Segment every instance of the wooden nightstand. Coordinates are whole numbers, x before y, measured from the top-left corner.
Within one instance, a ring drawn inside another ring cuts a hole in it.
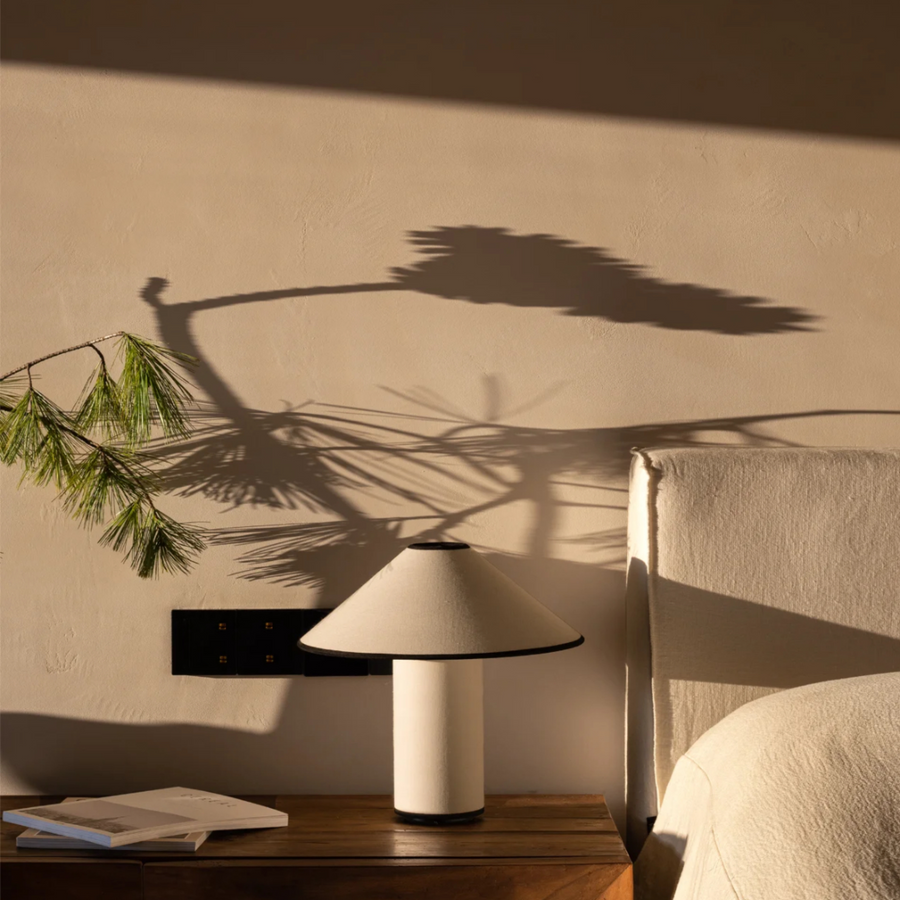
[[[213,834],[196,853],[128,853],[120,851],[59,851],[17,850],[14,839],[23,828],[3,823],[0,856],[4,900],[30,900],[44,896],[59,900],[230,900],[301,900],[366,900],[427,897],[431,900],[469,898],[533,900],[632,900],[632,866],[601,795],[512,795],[487,797],[485,817],[477,822],[449,827],[414,826],[397,821],[387,796],[289,796],[248,798],[289,812],[288,828]],[[58,801],[56,797],[4,797],[3,810]]]

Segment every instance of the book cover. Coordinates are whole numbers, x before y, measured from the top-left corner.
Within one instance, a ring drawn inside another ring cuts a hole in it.
[[[196,851],[205,841],[209,835],[209,831],[199,831],[186,834],[153,839],[111,849],[125,851],[145,851],[191,852]],[[99,850],[98,846],[94,843],[28,828],[15,838],[17,848],[36,849],[72,849]],[[69,797],[61,802],[69,803],[87,799],[83,797]]]
[[[64,837],[83,840],[108,849],[134,844],[140,841],[204,831],[277,827],[288,825],[287,813],[231,797],[180,787],[163,789],[92,799],[87,799],[3,812],[3,820]]]

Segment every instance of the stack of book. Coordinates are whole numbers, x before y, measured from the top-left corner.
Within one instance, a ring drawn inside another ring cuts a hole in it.
[[[288,814],[271,808],[227,796],[178,787],[91,799],[70,798],[62,803],[5,811],[2,820],[28,827],[17,839],[17,847],[59,849],[116,849],[134,851],[193,851],[203,844],[211,831],[280,827],[288,825]]]

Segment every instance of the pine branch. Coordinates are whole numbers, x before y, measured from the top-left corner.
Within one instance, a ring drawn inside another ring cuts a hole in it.
[[[53,358],[81,349],[85,349],[110,339],[123,336],[125,332],[119,331],[54,352],[38,358],[9,371],[0,377],[0,382],[4,381],[16,374],[23,372],[40,363]]]
[[[82,462],[65,500],[69,512],[88,524],[97,524],[107,516],[107,508],[119,510],[100,540],[101,544],[111,544],[115,550],[125,552],[128,560],[141,578],[156,577],[163,571],[170,574],[187,573],[199,554],[206,547],[205,528],[178,522],[159,510],[153,502],[153,493],[158,487],[155,475],[133,450],[98,445]]]
[[[64,492],[64,506],[72,515],[86,524],[95,525],[103,521],[108,515],[137,500],[150,502],[151,491],[156,487],[152,472],[140,462],[135,453],[124,448],[97,445],[91,452],[86,454],[78,464]]]
[[[178,522],[162,513],[151,504],[136,500],[120,511],[101,538],[101,543],[111,545],[115,551],[125,552],[132,566],[142,578],[157,577],[162,570],[168,573],[186,573],[197,556],[205,547],[205,542],[196,528]]]
[[[148,456],[138,451],[150,440],[157,422],[168,439],[186,436],[190,430],[188,407],[192,400],[189,388],[174,366],[194,365],[195,359],[126,332],[117,332],[46,355],[0,376],[0,462],[22,465],[22,477],[40,485],[55,482],[67,512],[85,525],[97,525],[110,515],[114,516],[100,541],[123,553],[141,578],[156,577],[161,572],[187,572],[205,546],[204,529],[176,521],[156,508],[153,497],[161,488]],[[33,386],[32,366],[55,357],[89,347],[97,353],[100,363],[85,385],[75,414],[69,415]],[[95,344],[118,336],[124,369],[118,383],[108,369],[104,355]],[[94,431],[102,435],[100,442],[89,436]]]
[[[39,486],[52,481],[61,488],[73,474],[75,463],[72,420],[47,397],[30,385],[23,396],[4,418],[0,427],[0,461],[8,465],[20,462],[24,469],[22,479],[29,477]]]

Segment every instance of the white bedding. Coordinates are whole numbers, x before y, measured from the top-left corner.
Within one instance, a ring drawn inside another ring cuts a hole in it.
[[[628,728],[627,797],[629,850],[636,853],[645,839],[647,818],[656,814],[677,760],[713,725],[744,704],[777,691],[825,681],[900,670],[900,450],[696,447],[641,450],[634,458],[629,505],[628,626]]]
[[[765,696],[736,710],[706,732],[677,762],[653,831],[635,865],[636,900],[898,900],[900,896],[900,672],[817,683]]]

